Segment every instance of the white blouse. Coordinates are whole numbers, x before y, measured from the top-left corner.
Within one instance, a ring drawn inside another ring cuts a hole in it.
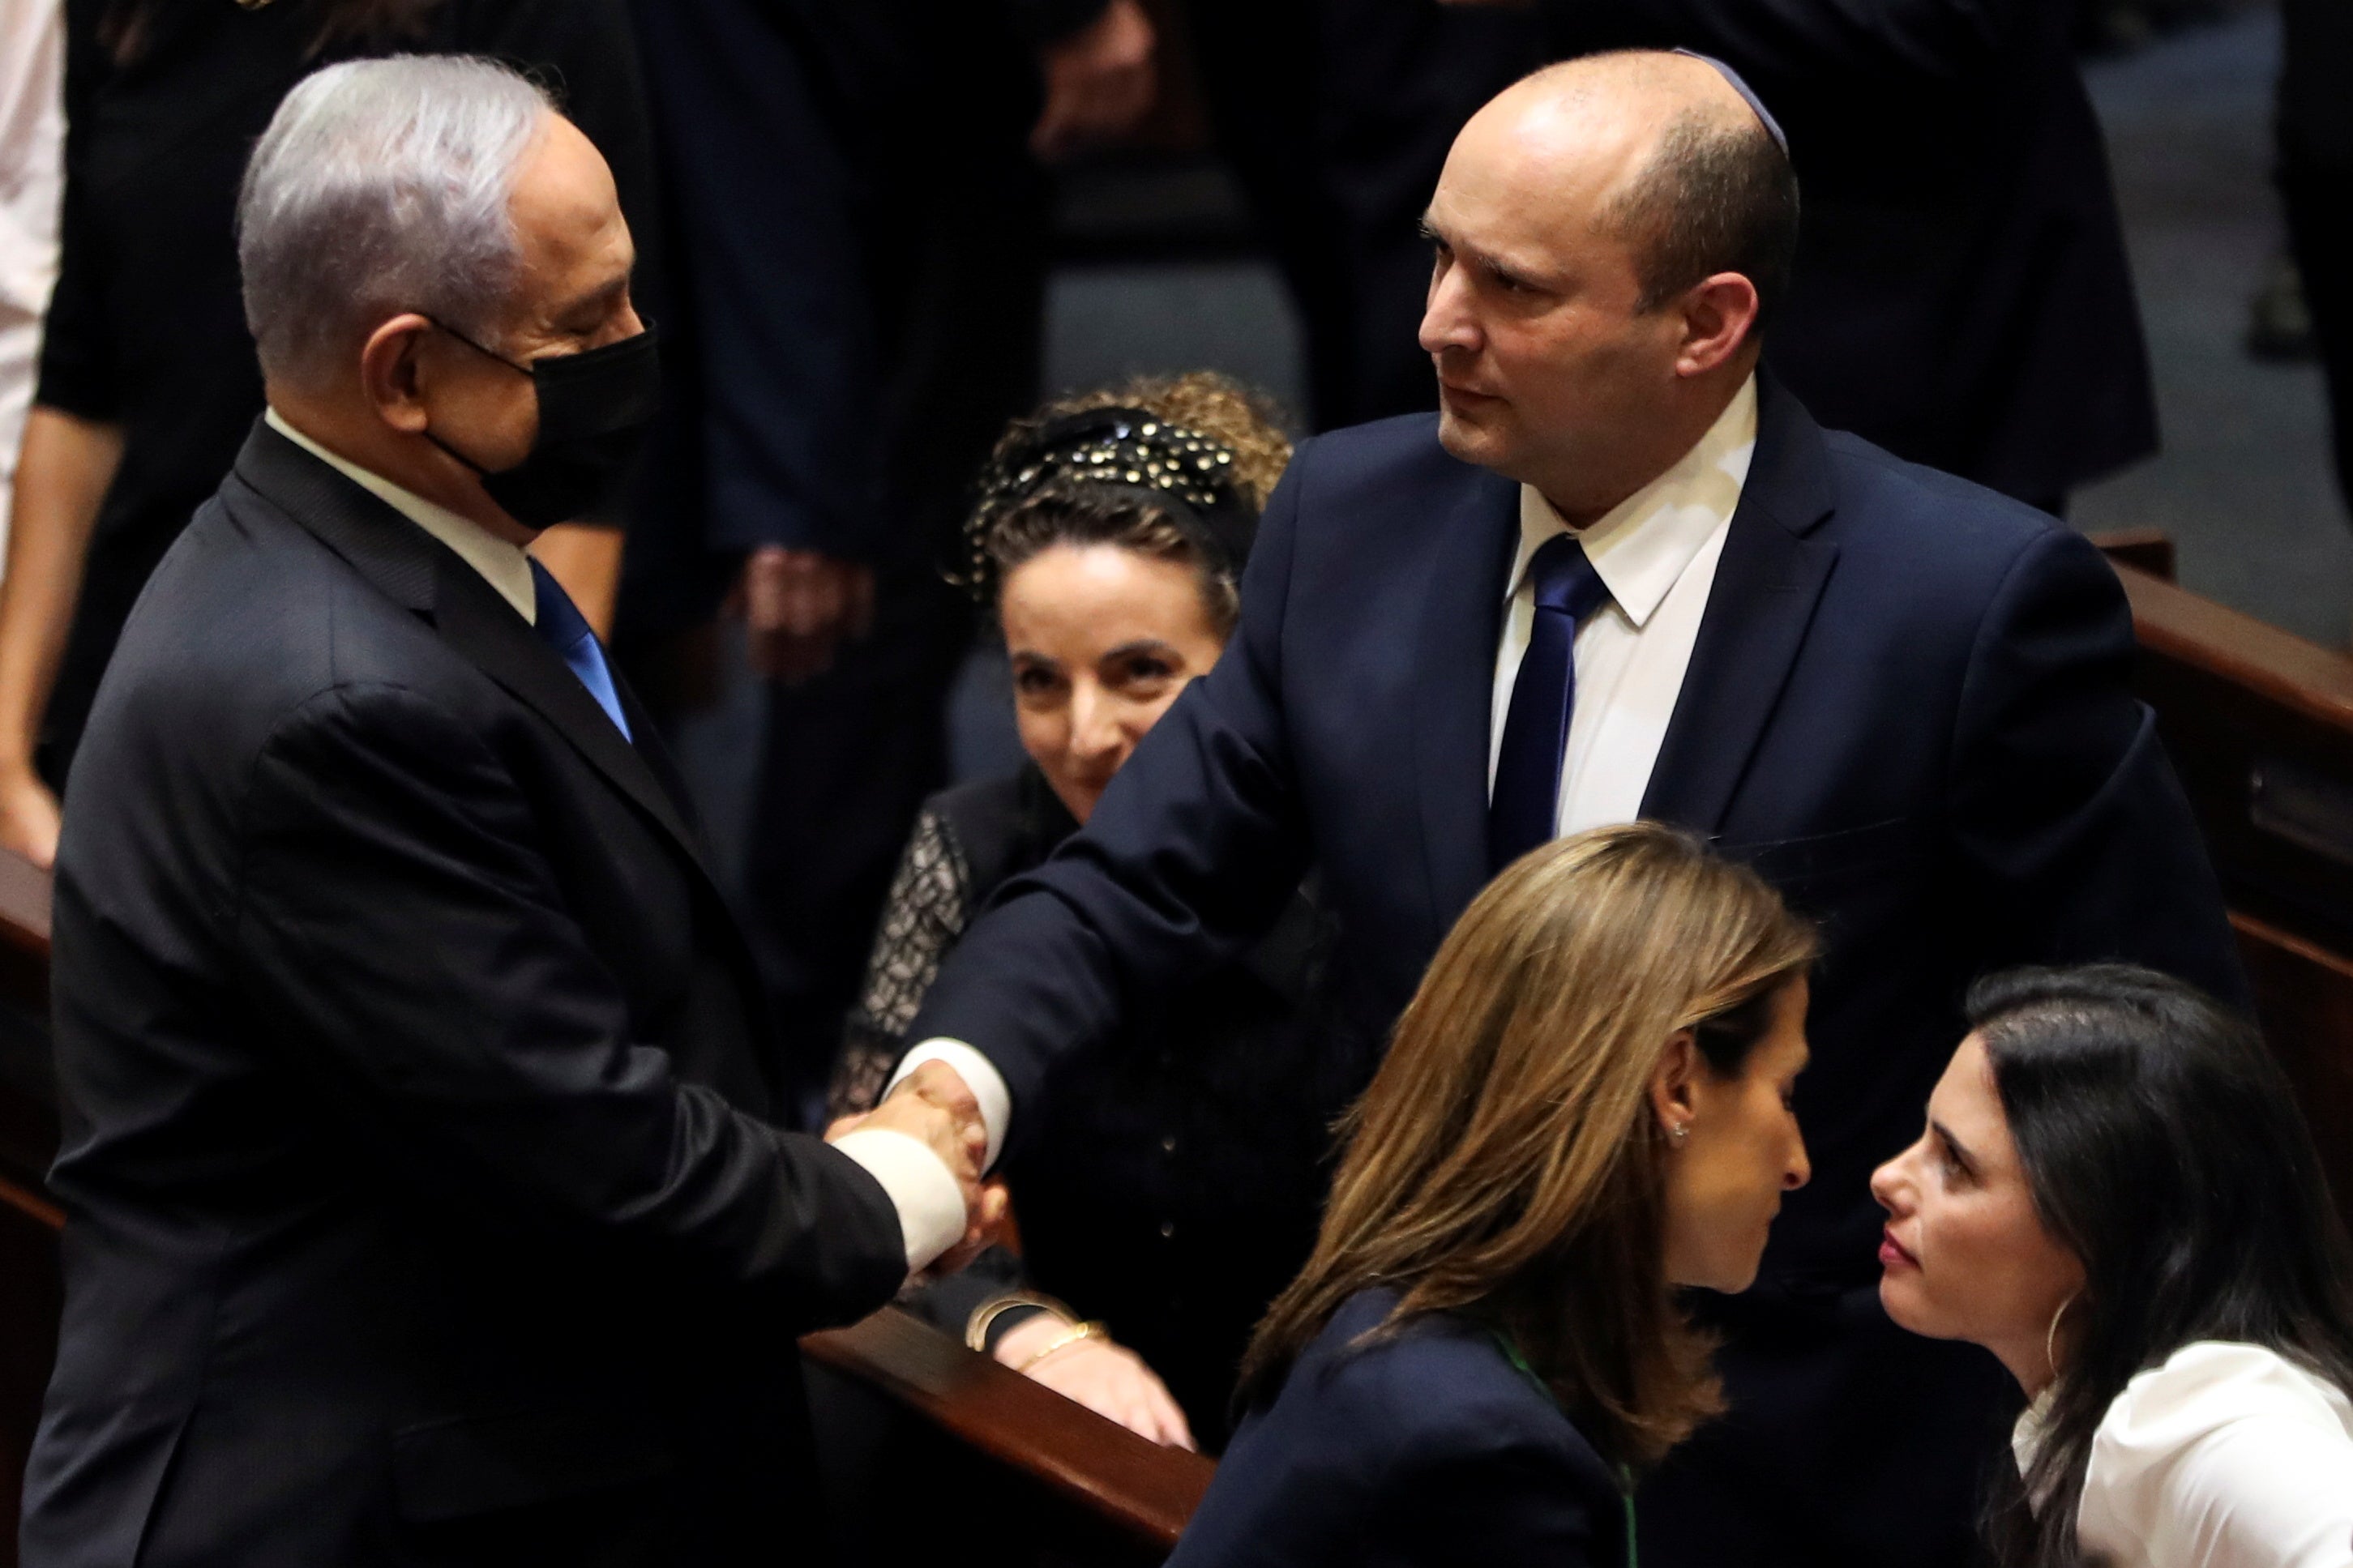
[[[2159,1366],[2136,1376],[2108,1409],[2095,1434],[2079,1511],[2077,1538],[2086,1555],[2126,1568],[2353,1568],[2353,1404],[2344,1392],[2268,1349],[2243,1343],[2203,1342],[2182,1347]],[[2022,1472],[2036,1453],[2044,1405],[2040,1402],[2017,1423],[2012,1447]]]

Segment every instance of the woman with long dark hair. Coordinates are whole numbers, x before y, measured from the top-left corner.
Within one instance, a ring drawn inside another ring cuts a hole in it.
[[[1348,1142],[1313,1256],[1261,1324],[1242,1370],[1245,1418],[1170,1565],[1175,1568],[1363,1564],[1573,1568],[1633,1563],[1631,1484],[1721,1404],[1705,1342],[1682,1317],[1676,1287],[1739,1291],[1752,1283],[1780,1198],[1810,1174],[1789,1100],[1809,1051],[1803,1029],[1815,936],[1761,879],[1673,828],[1634,823],[1548,843],[1514,864],[1474,901],[1438,952],[1373,1083],[1346,1121]]]
[[[25,428],[0,596],[0,845],[46,866],[55,855],[60,792],[91,700],[127,614],[160,558],[227,473],[263,405],[263,386],[241,305],[233,220],[238,183],[252,148],[287,91],[310,72],[338,60],[395,53],[475,53],[501,58],[546,81],[608,163],[641,248],[650,241],[651,150],[625,0],[68,0],[67,136],[60,268],[45,326],[35,401]],[[593,616],[610,596],[609,573],[577,568],[617,563],[617,538],[607,530],[561,531],[536,548]]]
[[[1978,984],[1967,1002],[1971,1029],[1931,1097],[1923,1138],[1873,1175],[1873,1191],[1888,1212],[1881,1295],[1892,1319],[1915,1333],[1981,1343],[2000,1358],[2030,1398],[1988,1521],[2002,1567],[2348,1568],[2353,1558],[2353,1268],[2310,1138],[2282,1075],[2252,1027],[2183,983],[2125,965],[1999,974]]]

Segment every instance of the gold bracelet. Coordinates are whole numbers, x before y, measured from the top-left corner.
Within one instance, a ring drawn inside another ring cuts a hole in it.
[[[1045,1310],[1067,1324],[1077,1322],[1075,1312],[1057,1299],[1036,1292],[1014,1291],[990,1299],[974,1310],[968,1319],[964,1338],[968,1349],[987,1353],[988,1331],[999,1316],[1011,1309],[1029,1307]]]
[[[1048,1357],[1079,1342],[1094,1337],[1108,1337],[1107,1326],[1100,1321],[1090,1320],[1074,1323],[1043,1347],[1012,1368],[1016,1372],[1024,1373]]]

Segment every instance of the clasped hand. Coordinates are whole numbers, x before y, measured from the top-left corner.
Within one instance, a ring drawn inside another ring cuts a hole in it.
[[[892,1131],[915,1139],[929,1147],[956,1181],[965,1201],[967,1222],[963,1240],[932,1267],[943,1274],[963,1268],[996,1239],[1008,1210],[1004,1183],[982,1180],[988,1140],[977,1100],[958,1074],[940,1061],[927,1061],[918,1066],[870,1112],[838,1120],[826,1131],[829,1142],[857,1130]]]

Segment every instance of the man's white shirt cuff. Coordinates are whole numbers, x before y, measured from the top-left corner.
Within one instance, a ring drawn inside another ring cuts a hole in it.
[[[898,1214],[910,1273],[923,1268],[963,1240],[968,1217],[960,1186],[948,1168],[923,1141],[891,1129],[866,1128],[851,1131],[832,1143],[834,1149],[860,1164],[881,1185]]]
[[[1010,1115],[1010,1092],[998,1071],[985,1055],[965,1042],[941,1036],[922,1041],[906,1054],[889,1083],[892,1089],[925,1061],[939,1060],[957,1073],[976,1098],[987,1138],[984,1170],[995,1168]]]

